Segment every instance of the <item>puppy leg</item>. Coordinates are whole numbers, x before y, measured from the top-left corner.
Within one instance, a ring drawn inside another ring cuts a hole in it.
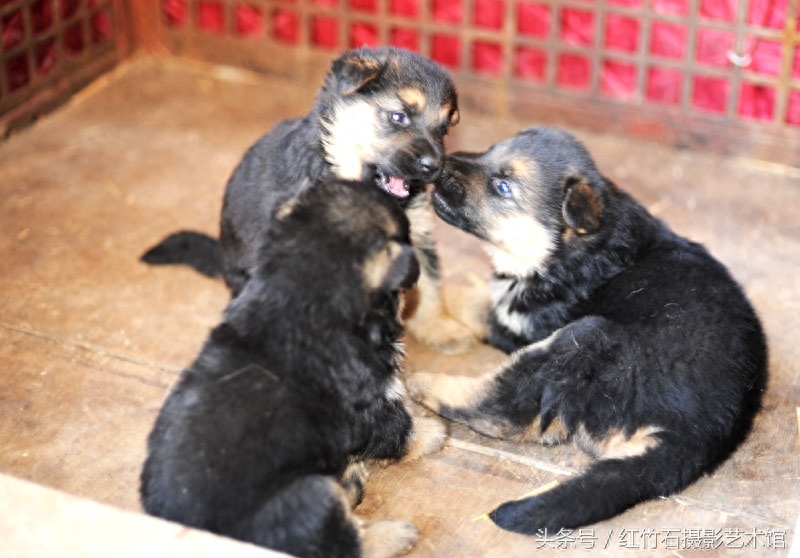
[[[438,418],[424,418],[420,417],[413,420],[413,430],[411,434],[407,452],[400,461],[403,462],[408,462],[438,451],[445,445],[448,436],[446,426]]]
[[[420,342],[446,353],[457,353],[465,351],[477,342],[477,337],[468,327],[458,321],[447,311],[442,296],[439,280],[439,263],[435,248],[432,231],[432,215],[428,202],[428,196],[424,195],[413,201],[407,210],[411,226],[412,243],[420,265],[420,277],[416,286],[408,295],[404,301],[405,324],[409,332]]]
[[[354,558],[360,555],[361,541],[361,522],[351,513],[349,499],[344,489],[332,476],[310,475],[298,479],[270,498],[251,517],[243,518],[229,534],[236,538],[294,555],[312,558]]]
[[[478,337],[471,329],[454,318],[445,307],[438,280],[432,277],[423,267],[417,284],[410,294],[411,300],[406,300],[406,307],[409,311],[404,317],[407,330],[420,342],[435,349],[447,354],[458,354],[466,351],[477,343]]]
[[[489,286],[484,282],[466,286],[453,286],[443,292],[445,304],[457,321],[469,328],[478,339],[483,340],[488,339],[488,323],[491,310],[491,300]]]
[[[398,378],[394,378],[383,396],[374,403],[368,416],[369,425],[372,435],[367,446],[358,457],[380,460],[397,460],[410,461],[438,450],[444,445],[447,437],[445,424],[435,418],[413,418],[407,407],[406,400],[407,395],[405,387]]]
[[[422,372],[411,375],[406,382],[411,398],[445,418],[463,423],[480,433],[494,438],[505,438],[509,436],[508,432],[499,426],[500,417],[492,415],[485,403],[493,393],[497,391],[497,383],[502,371],[475,377],[448,375]]]
[[[344,489],[351,507],[354,508],[358,506],[363,499],[366,482],[369,474],[364,462],[359,460],[350,463],[342,475],[341,483]]]
[[[412,398],[445,418],[459,422],[486,436],[519,441],[537,441],[548,444],[558,443],[569,435],[553,410],[541,415],[541,400],[545,389],[553,384],[547,377],[539,374],[543,363],[549,359],[547,351],[549,339],[515,353],[508,362],[497,370],[478,377],[455,376],[420,372],[412,375],[405,382]]]
[[[419,531],[413,523],[400,520],[386,520],[370,524],[362,528],[361,535],[361,549],[363,558],[390,558],[408,553],[414,546],[419,537]]]
[[[437,418],[413,417],[407,408],[408,394],[404,384],[396,377],[391,386],[387,391],[387,399],[393,402],[398,402],[402,404],[402,408],[398,407],[389,407],[394,409],[394,413],[411,417],[412,422],[410,431],[404,432],[406,439],[405,447],[402,451],[401,462],[409,462],[440,450],[446,442],[448,436],[445,424]]]

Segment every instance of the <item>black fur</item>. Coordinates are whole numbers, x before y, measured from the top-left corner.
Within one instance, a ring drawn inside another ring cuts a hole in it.
[[[348,464],[364,458],[397,459],[408,453],[413,423],[402,399],[394,393],[403,351],[397,342],[402,330],[397,318],[399,290],[413,284],[420,270],[410,245],[408,221],[400,208],[387,195],[370,185],[329,182],[318,184],[278,210],[260,245],[260,264],[240,295],[228,304],[221,324],[212,330],[196,360],[185,369],[163,405],[148,440],[148,455],[141,477],[141,498],[147,513],[299,556],[353,557],[362,555],[359,527],[342,503],[342,481],[359,501],[363,478],[340,479]]]
[[[186,264],[208,277],[221,277],[222,273],[221,256],[219,243],[208,235],[192,231],[181,231],[171,235],[142,255],[141,260],[144,262],[157,265],[162,264]]]
[[[219,242],[198,232],[187,238],[185,232],[175,233],[147,252],[143,258],[147,263],[185,263],[208,275],[223,275],[234,296],[241,292],[255,265],[271,214],[276,206],[322,179],[338,178],[374,181],[376,185],[393,193],[401,206],[415,205],[414,200],[425,195],[424,186],[439,174],[444,155],[443,138],[449,127],[459,121],[455,88],[446,71],[432,61],[410,52],[389,47],[348,51],[334,61],[310,113],[302,118],[281,121],[249,149],[228,182],[222,211]],[[407,191],[389,187],[389,177],[403,178]],[[424,101],[423,107],[413,103],[417,95],[403,96],[406,91],[419,92]],[[429,231],[414,231],[425,239],[432,245]],[[436,261],[436,252],[427,250],[426,259]],[[436,271],[436,266],[425,265],[423,272]],[[352,112],[353,107],[366,107],[368,111]],[[375,129],[376,136],[369,137],[366,131]],[[363,140],[356,148],[351,142]],[[355,121],[357,115],[367,121]]]
[[[533,128],[497,144],[484,153],[452,153],[432,195],[435,211],[446,221],[489,241],[496,268],[487,340],[513,357],[501,370],[478,385],[469,404],[463,404],[434,389],[431,375],[412,376],[408,383],[412,395],[444,416],[491,436],[551,443],[570,438],[598,458],[585,472],[540,495],[503,504],[489,515],[494,522],[505,529],[527,534],[582,526],[610,518],[641,501],[678,492],[723,461],[747,435],[767,381],[767,348],[760,321],[735,279],[704,247],[679,236],[601,174],[582,145],[569,134],[555,129]]]

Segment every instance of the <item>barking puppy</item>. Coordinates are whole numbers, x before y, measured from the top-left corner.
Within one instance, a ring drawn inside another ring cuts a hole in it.
[[[457,153],[451,156],[433,194],[434,209],[446,221],[485,240],[495,268],[486,334],[490,344],[513,355],[500,370],[475,379],[417,373],[406,383],[412,396],[444,417],[458,421],[487,436],[552,444],[570,438],[597,460],[583,473],[538,496],[503,504],[489,516],[504,529],[531,534],[591,524],[613,516],[639,502],[679,491],[724,460],[747,434],[767,379],[767,346],[758,317],[731,274],[701,246],[678,236],[600,173],[584,147],[565,131],[535,127],[497,144],[484,153]]]
[[[302,557],[396,556],[408,550],[418,538],[415,526],[404,521],[385,521],[366,526],[349,509],[360,500],[364,477],[363,459],[413,459],[440,448],[446,438],[443,425],[434,419],[411,420],[397,373],[402,364],[401,325],[397,319],[399,291],[415,282],[420,269],[410,244],[409,225],[404,213],[386,194],[369,185],[332,182],[317,185],[279,208],[260,246],[260,264],[239,295],[226,307],[222,323],[211,332],[198,357],[182,374],[163,405],[148,440],[148,456],[140,479],[143,508],[151,514]]]
[[[440,294],[438,260],[432,237],[432,218],[425,186],[439,175],[444,158],[443,139],[449,128],[459,121],[456,91],[447,72],[431,60],[401,49],[389,48],[352,50],[334,61],[310,113],[303,118],[282,121],[249,149],[229,180],[224,198],[219,245],[212,238],[185,231],[170,236],[142,257],[148,263],[187,263],[206,275],[223,275],[234,296],[238,295],[253,272],[273,208],[322,179],[372,180],[376,186],[392,195],[407,212],[411,222],[412,242],[421,265],[421,275],[406,326],[418,340],[445,351],[463,350],[475,340],[474,335],[446,313]]]

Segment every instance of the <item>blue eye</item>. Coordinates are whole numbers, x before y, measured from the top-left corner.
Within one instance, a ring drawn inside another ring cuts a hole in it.
[[[390,117],[392,121],[398,124],[405,125],[409,123],[408,116],[403,112],[391,112]]]
[[[495,180],[494,183],[494,187],[498,194],[499,194],[503,197],[509,198],[512,197],[512,192],[511,188],[509,184],[506,180]]]

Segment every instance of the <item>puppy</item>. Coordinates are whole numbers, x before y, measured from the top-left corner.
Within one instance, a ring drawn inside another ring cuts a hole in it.
[[[250,148],[228,182],[223,204],[219,243],[199,233],[181,232],[170,236],[142,257],[148,263],[187,263],[208,276],[223,275],[235,298],[242,290],[258,263],[258,256],[273,208],[322,179],[372,180],[378,188],[387,192],[406,210],[411,221],[412,241],[422,269],[417,291],[408,305],[409,314],[406,324],[410,332],[422,342],[449,352],[464,350],[476,340],[473,334],[446,313],[440,293],[438,260],[432,236],[432,216],[425,186],[439,175],[444,158],[443,139],[449,128],[459,121],[456,91],[447,72],[431,60],[404,50],[388,48],[352,50],[335,59],[310,113],[302,118],[282,121]]]
[[[486,241],[495,268],[485,335],[492,345],[513,355],[503,367],[476,379],[418,373],[407,384],[412,396],[439,414],[491,437],[553,444],[569,439],[597,459],[584,473],[534,497],[503,504],[489,515],[502,528],[527,534],[583,526],[609,518],[639,502],[679,491],[724,460],[747,435],[767,380],[767,348],[759,319],[741,289],[726,269],[704,247],[678,236],[600,173],[584,147],[569,134],[555,129],[533,128],[495,145],[484,153],[458,153],[451,155],[433,193],[434,210],[442,219]]]
[[[365,470],[360,459],[413,459],[442,447],[445,439],[444,426],[436,419],[418,419],[415,425],[403,399],[404,390],[398,376],[403,358],[398,311],[398,291],[414,283],[420,270],[410,243],[409,223],[403,212],[386,194],[369,185],[325,181],[279,207],[260,245],[259,265],[239,295],[228,304],[221,324],[212,331],[195,361],[185,369],[163,405],[148,440],[148,454],[141,477],[141,497],[145,510],[153,515],[303,557],[387,557],[405,553],[417,539],[416,527],[406,521],[383,521],[366,527],[349,510],[360,500]]]

